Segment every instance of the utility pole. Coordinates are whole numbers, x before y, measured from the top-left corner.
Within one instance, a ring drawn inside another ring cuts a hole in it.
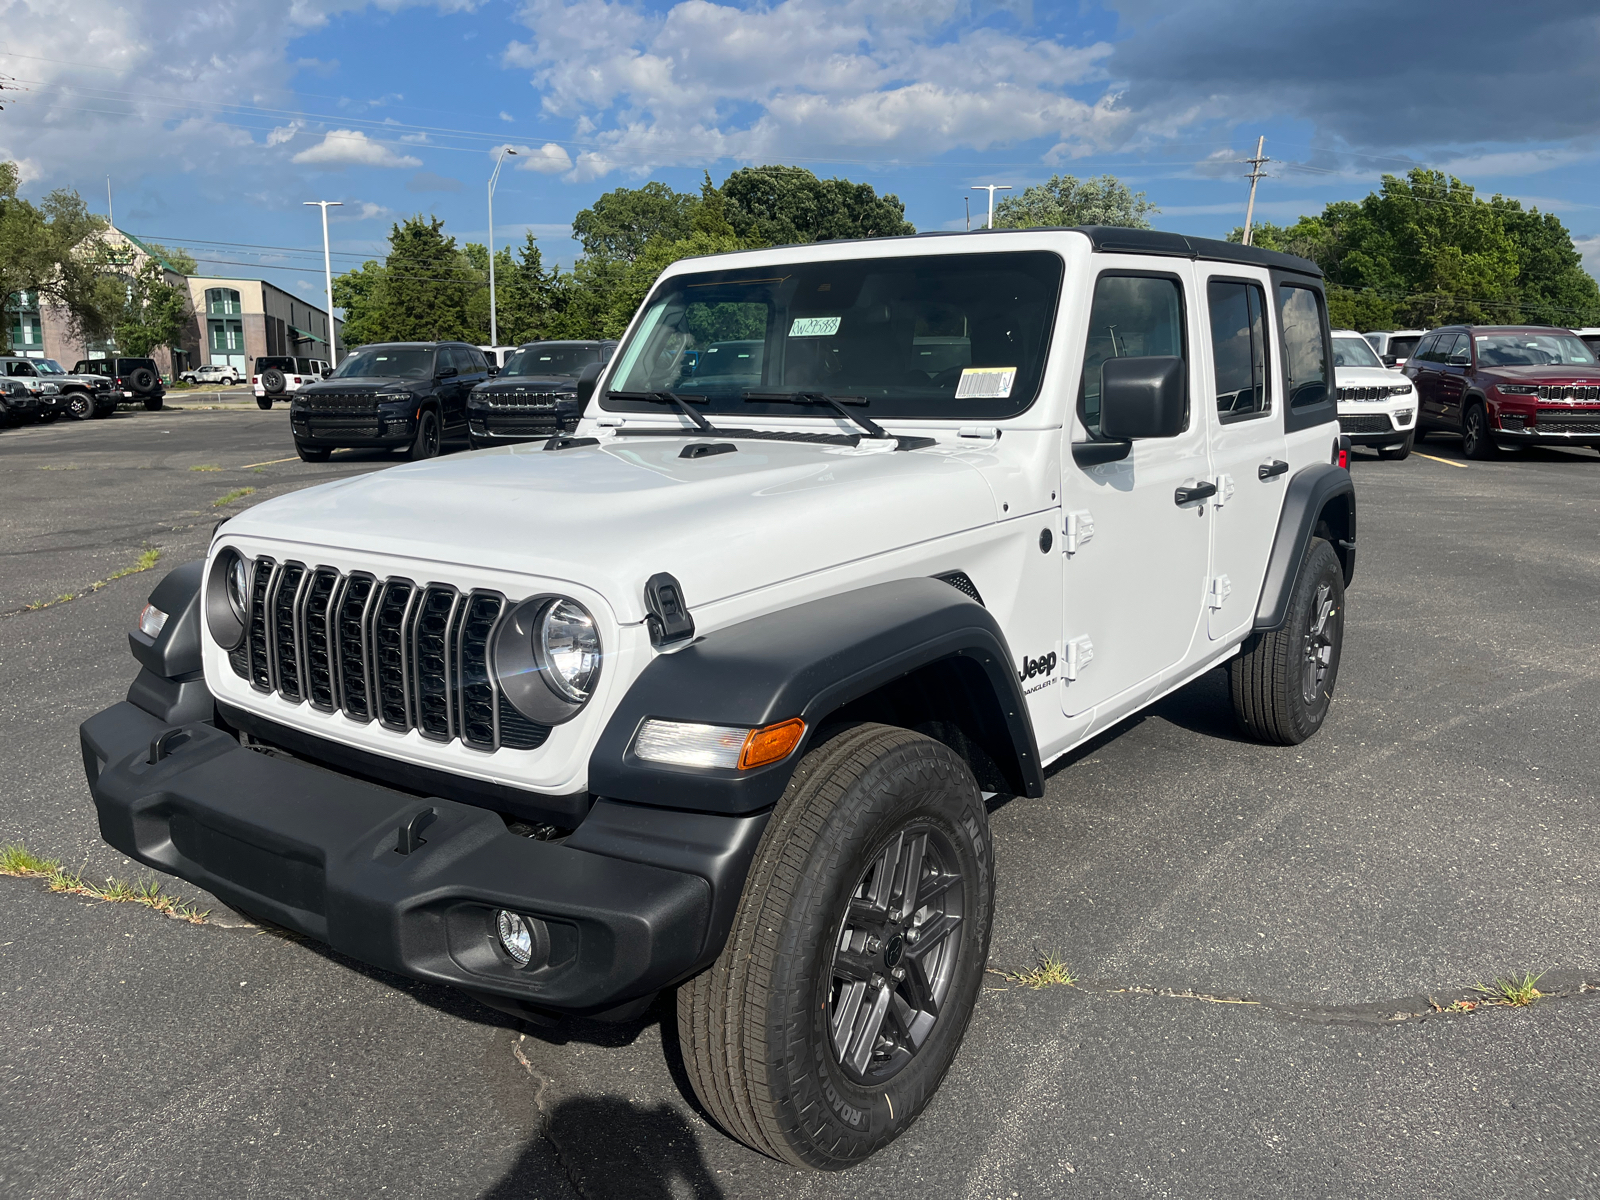
[[[1264,156],[1264,134],[1258,138],[1258,146],[1255,157],[1244,161],[1252,165],[1252,172],[1247,176],[1250,180],[1250,189],[1246,220],[1241,243],[1247,246],[1252,244],[1251,236],[1256,189],[1258,181],[1265,174],[1262,169],[1263,165],[1271,160]]]
[[[987,190],[989,203],[988,212],[988,219],[986,228],[992,229],[994,216],[994,193],[999,190],[1011,190],[1012,185],[973,185],[973,190]]]
[[[342,206],[342,202],[312,201],[303,203],[307,206],[319,206],[321,210],[325,266],[325,279],[328,325],[328,341],[331,366],[338,366],[338,353],[332,287],[327,208],[335,206]]]
[[[112,205],[112,194],[111,177],[106,175],[108,199],[108,223],[111,228],[115,228],[114,221],[114,213]]]
[[[966,230],[970,232],[970,196],[964,196],[964,203]]]
[[[518,153],[509,147],[503,147],[497,157],[494,170],[488,184],[489,262],[490,312],[490,345],[498,348],[496,295],[495,288],[495,249],[493,227],[493,195],[504,158],[509,155],[514,156]]]

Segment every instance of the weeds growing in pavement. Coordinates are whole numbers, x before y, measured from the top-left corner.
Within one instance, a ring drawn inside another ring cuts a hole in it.
[[[1033,968],[1020,972],[994,971],[1010,982],[1036,990],[1057,986],[1075,986],[1078,978],[1071,973],[1064,960],[1052,953],[1040,957]]]
[[[1520,980],[1514,972],[1508,979],[1497,978],[1491,986],[1480,982],[1475,985],[1475,990],[1485,997],[1483,1003],[1494,1006],[1517,1007],[1528,1006],[1543,995],[1535,985],[1543,976],[1525,972]]]
[[[188,469],[192,472],[217,472],[221,470],[221,467],[217,465],[193,465]]]
[[[34,602],[0,616],[13,616],[21,612],[32,612],[75,600],[99,590],[112,582],[134,574],[146,571],[154,567],[162,556],[159,549],[146,547],[133,565],[112,573],[104,579],[94,582],[78,593],[63,593],[51,600]]]
[[[242,487],[228,492],[213,502],[213,507],[222,507],[255,493],[256,489],[252,487]]]
[[[139,904],[167,916],[197,924],[205,923],[210,910],[202,910],[163,890],[155,878],[134,882],[113,878],[100,885],[86,881],[78,874],[64,870],[59,860],[42,858],[30,851],[21,842],[0,846],[0,875],[43,880],[51,892],[84,896],[107,902]]]

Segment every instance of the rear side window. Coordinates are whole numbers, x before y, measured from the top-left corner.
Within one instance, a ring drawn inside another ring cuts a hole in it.
[[[1278,288],[1289,408],[1300,408],[1324,402],[1328,396],[1328,366],[1324,333],[1325,322],[1320,294],[1313,289],[1285,284]]]
[[[1258,284],[1213,279],[1208,285],[1208,303],[1216,381],[1216,400],[1219,415],[1224,422],[1269,412],[1267,334],[1264,291]]]
[[[1102,366],[1110,358],[1164,356],[1185,358],[1183,302],[1178,281],[1172,277],[1108,274],[1098,277],[1089,321],[1080,394],[1079,417],[1092,437],[1100,437],[1100,406]]]

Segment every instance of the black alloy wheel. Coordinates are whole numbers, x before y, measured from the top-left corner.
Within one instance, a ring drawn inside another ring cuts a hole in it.
[[[405,453],[410,460],[415,461],[433,458],[439,456],[441,439],[438,415],[432,409],[424,409],[418,419],[415,437]]]
[[[1324,693],[1326,682],[1338,648],[1336,637],[1340,618],[1335,612],[1335,600],[1332,580],[1324,579],[1316,582],[1309,610],[1309,623],[1302,637],[1301,668],[1301,697],[1307,706],[1315,706]]]
[[[92,396],[86,392],[75,391],[69,394],[68,411],[73,418],[81,421],[90,419],[96,415],[96,408]]]
[[[1463,453],[1467,458],[1481,461],[1495,458],[1497,449],[1488,427],[1488,416],[1483,404],[1473,404],[1466,411],[1463,421]]]

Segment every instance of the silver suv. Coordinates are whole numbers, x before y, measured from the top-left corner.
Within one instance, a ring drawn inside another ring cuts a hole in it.
[[[29,394],[39,399],[38,415],[45,420],[68,414],[80,420],[109,415],[116,408],[111,393],[111,381],[104,376],[68,373],[53,359],[0,356],[0,372],[24,386]]]

